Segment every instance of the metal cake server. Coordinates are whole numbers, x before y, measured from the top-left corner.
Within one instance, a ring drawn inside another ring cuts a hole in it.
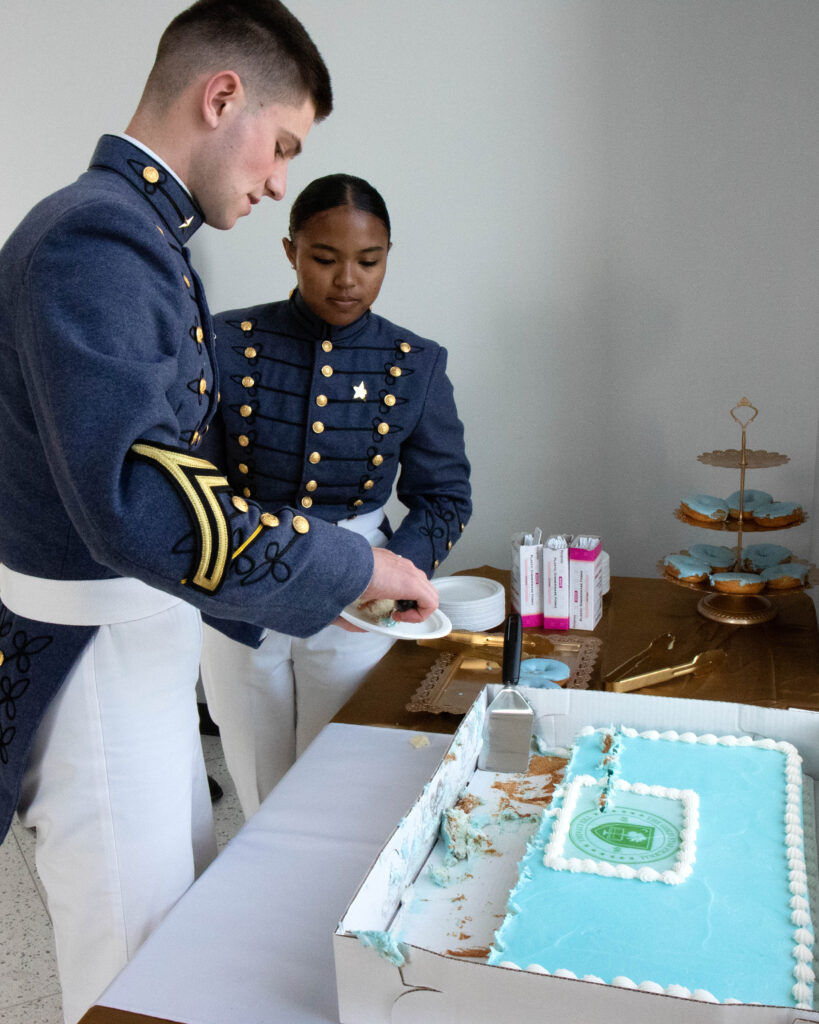
[[[502,677],[504,685],[487,709],[487,724],[485,738],[478,765],[482,769],[501,772],[525,772],[528,766],[534,720],[533,709],[517,688],[520,672],[522,631],[522,622],[519,614],[513,613],[507,617],[504,638]]]

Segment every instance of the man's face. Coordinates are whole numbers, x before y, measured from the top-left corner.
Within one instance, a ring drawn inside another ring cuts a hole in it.
[[[238,218],[249,214],[252,207],[266,196],[279,200],[285,196],[288,164],[300,151],[314,119],[315,107],[309,98],[299,107],[273,103],[255,110],[251,102],[237,106],[221,119],[219,126],[199,150],[187,185],[203,210],[206,223],[216,228],[226,230],[232,228]]]

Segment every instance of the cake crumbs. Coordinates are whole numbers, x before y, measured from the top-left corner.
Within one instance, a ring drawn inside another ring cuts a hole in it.
[[[454,950],[450,949],[446,950],[446,954],[454,957],[465,958],[488,959],[490,952],[489,947],[474,947],[458,950]]]
[[[466,794],[458,800],[454,806],[468,815],[477,807],[483,804],[483,800],[475,794]]]

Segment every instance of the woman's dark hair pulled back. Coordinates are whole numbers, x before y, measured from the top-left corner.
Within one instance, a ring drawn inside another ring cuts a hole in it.
[[[311,217],[327,210],[342,206],[349,206],[360,211],[372,214],[384,223],[389,239],[391,231],[390,220],[385,202],[377,190],[365,180],[348,174],[338,173],[318,178],[305,187],[295,200],[290,211],[289,230],[291,239],[300,231]]]

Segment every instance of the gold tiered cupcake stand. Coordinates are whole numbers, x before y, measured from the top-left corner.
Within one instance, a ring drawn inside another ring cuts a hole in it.
[[[747,428],[758,414],[758,409],[745,396],[731,411],[731,416],[741,428],[741,448],[702,453],[697,460],[705,464],[722,468],[739,469],[740,477],[738,518],[707,522],[687,516],[681,505],[675,512],[676,519],[689,525],[714,531],[728,531],[736,534],[735,571],[742,571],[743,560],[742,553],[743,533],[762,532],[769,534],[800,525],[807,519],[804,512],[798,521],[777,528],[761,526],[745,515],[744,503],[746,470],[751,469],[770,468],[788,463],[789,457],[781,453],[748,449],[746,436]],[[662,560],[658,566],[664,578],[677,585],[705,592],[697,607],[700,614],[717,622],[738,625],[756,625],[775,618],[778,608],[769,598],[761,594],[747,595],[716,592],[710,582],[690,583],[670,577],[664,570]],[[815,570],[812,566],[807,579],[810,584],[816,583]]]

